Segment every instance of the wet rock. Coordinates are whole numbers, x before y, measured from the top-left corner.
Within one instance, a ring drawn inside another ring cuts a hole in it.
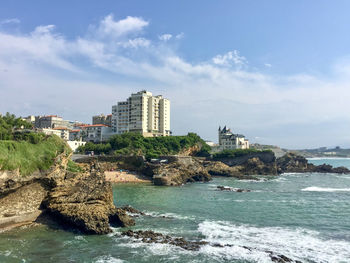
[[[202,181],[206,182],[211,180],[211,176],[198,159],[192,157],[186,156],[176,157],[172,162],[165,164],[147,164],[144,172],[153,177],[153,182],[155,185],[178,186],[182,185],[188,182]]]
[[[311,172],[326,173],[339,173],[350,174],[350,170],[345,167],[337,167],[335,168],[330,165],[325,164],[319,165],[318,166],[313,164],[309,163],[307,159],[294,153],[289,153],[285,154],[284,156],[277,159],[278,172],[281,173],[290,173],[294,172],[299,173]]]
[[[125,211],[116,208],[113,203],[113,198],[111,184],[105,181],[103,174],[96,172],[95,173],[77,174],[76,177],[64,180],[49,192],[42,205],[47,209],[49,215],[59,222],[67,227],[76,228],[85,233],[92,234],[105,234],[111,232],[110,224],[116,226],[127,226],[134,225],[133,219],[127,215]]]
[[[247,189],[235,188],[224,186],[217,186],[217,189],[221,191],[226,191],[241,192],[251,192],[251,190]]]
[[[122,233],[123,236],[126,236],[134,238],[140,240],[145,243],[155,243],[168,244],[180,247],[186,250],[198,251],[202,245],[205,245],[209,243],[205,241],[188,241],[181,237],[172,237],[168,235],[166,235],[149,230],[145,231],[140,231],[142,230],[136,231],[129,230]]]
[[[128,213],[135,215],[145,215],[145,213],[143,213],[143,212],[132,207],[127,205],[128,206],[124,206],[119,209],[121,209]]]

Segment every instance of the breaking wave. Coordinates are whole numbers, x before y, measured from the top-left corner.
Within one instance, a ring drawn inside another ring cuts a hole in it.
[[[310,186],[312,187],[308,187],[301,190],[302,191],[319,192],[350,192],[350,188],[332,188],[322,187]]]
[[[200,251],[209,255],[219,260],[245,260],[257,262],[271,262],[268,251],[284,255],[295,260],[307,260],[317,262],[343,262],[350,258],[350,242],[339,240],[323,239],[318,232],[300,228],[292,229],[277,227],[257,227],[246,225],[237,225],[226,222],[218,221],[205,221],[199,224],[198,231],[200,232],[210,244],[205,246]],[[216,244],[224,245],[226,247],[220,247],[209,245]]]

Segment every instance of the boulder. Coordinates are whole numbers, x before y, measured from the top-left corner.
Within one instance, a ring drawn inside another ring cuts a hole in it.
[[[115,207],[113,203],[113,198],[111,184],[105,180],[104,175],[98,172],[91,172],[93,173],[78,174],[74,177],[65,180],[51,190],[47,196],[43,204],[51,216],[62,224],[71,228],[77,228],[84,233],[93,234],[105,234],[111,232],[110,225],[121,226],[123,227],[135,224],[132,218],[127,215],[124,211]]]

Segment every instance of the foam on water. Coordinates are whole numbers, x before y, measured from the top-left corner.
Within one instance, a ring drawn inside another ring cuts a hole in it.
[[[318,232],[300,228],[292,229],[277,227],[258,227],[247,225],[236,225],[228,222],[216,221],[205,221],[199,224],[198,231],[205,236],[205,240],[212,244],[217,243],[223,245],[231,245],[223,248],[208,245],[204,246],[201,251],[214,257],[214,258],[227,260],[240,259],[249,260],[257,262],[271,262],[269,255],[266,251],[272,251],[277,254],[282,254],[295,260],[306,260],[318,262],[346,262],[350,257],[350,242],[339,240],[323,239]],[[251,250],[243,248],[244,246],[251,248]]]
[[[193,216],[186,216],[180,215],[173,213],[162,213],[151,211],[144,211],[145,215],[153,217],[158,217],[171,218],[183,220],[193,220],[196,218]]]
[[[101,256],[94,260],[96,261],[93,262],[98,263],[121,263],[126,261],[116,258],[115,258],[110,255],[106,255],[108,256]]]
[[[302,191],[319,192],[350,192],[350,188],[332,188],[322,187],[310,186],[312,187],[307,187],[303,189],[300,190]]]
[[[350,158],[342,157],[326,157],[328,158],[322,157],[314,157],[310,158],[305,158],[308,160],[326,160],[324,161],[329,160],[350,160]]]

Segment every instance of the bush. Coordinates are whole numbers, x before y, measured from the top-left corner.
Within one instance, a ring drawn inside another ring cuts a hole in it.
[[[127,133],[119,135],[113,135],[107,143],[98,144],[88,143],[79,149],[82,152],[89,151],[93,151],[97,153],[111,153],[125,155],[144,155],[147,159],[156,158],[162,155],[177,154],[183,150],[198,144],[201,148],[199,153],[201,156],[205,156],[209,155],[210,148],[196,133],[190,133],[185,136],[152,137],[144,137],[138,133]]]
[[[248,149],[233,149],[231,150],[227,149],[220,152],[213,154],[213,159],[228,158],[233,158],[243,156],[254,153],[274,153],[270,150],[266,150]]]

